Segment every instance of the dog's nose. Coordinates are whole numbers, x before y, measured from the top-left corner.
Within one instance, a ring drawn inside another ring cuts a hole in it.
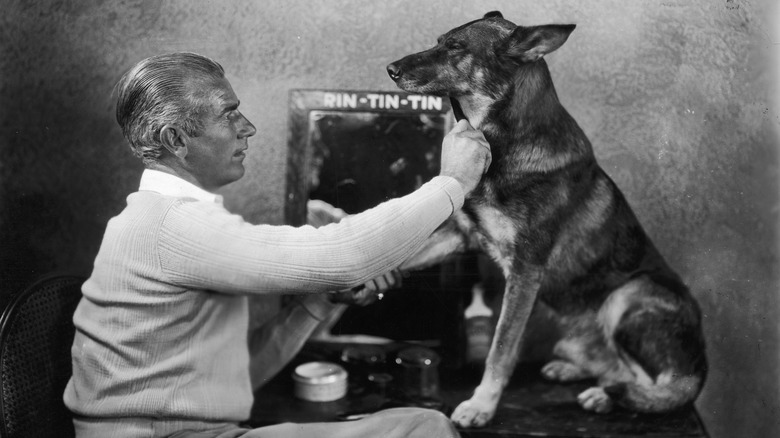
[[[398,80],[401,76],[401,68],[395,64],[393,63],[392,63],[387,66],[387,71],[392,80]]]

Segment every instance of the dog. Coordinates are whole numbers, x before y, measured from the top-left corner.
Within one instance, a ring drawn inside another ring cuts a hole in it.
[[[474,128],[481,130],[492,147],[492,164],[476,189],[469,194],[462,209],[435,231],[422,249],[401,267],[410,270],[431,266],[458,252],[484,250],[496,263],[506,279],[502,307],[482,378],[471,398],[456,406],[451,419],[461,427],[483,427],[493,418],[501,395],[514,370],[525,325],[536,301],[552,310],[564,333],[552,351],[554,359],[541,368],[545,378],[564,382],[592,378],[597,384],[577,396],[581,408],[599,413],[609,412],[616,405],[639,412],[666,412],[693,403],[705,381],[707,369],[700,308],[679,276],[669,267],[643,229],[621,191],[597,163],[589,139],[559,101],[544,56],[562,46],[576,25],[517,26],[496,11],[444,33],[433,48],[405,57],[386,66],[389,75],[403,91],[451,97],[455,114],[462,113]]]

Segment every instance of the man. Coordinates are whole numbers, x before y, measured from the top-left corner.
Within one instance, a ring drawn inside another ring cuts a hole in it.
[[[279,425],[250,430],[238,426],[249,417],[253,391],[280,370],[324,318],[337,307],[328,298],[328,291],[348,289],[389,273],[415,252],[438,225],[462,205],[464,196],[474,188],[491,161],[489,146],[482,135],[462,122],[443,140],[441,174],[411,194],[321,228],[253,225],[226,211],[214,191],[243,177],[247,139],[257,131],[238,109],[239,102],[220,65],[198,54],[176,53],[143,59],[118,82],[117,119],[134,152],[146,163],[138,191],[128,196],[126,209],[109,221],[92,274],[83,287],[83,297],[75,313],[76,334],[72,350],[73,374],[63,398],[73,414],[77,437],[256,437],[361,436],[416,437],[458,436],[446,416],[431,410],[405,409],[384,411],[356,422]],[[297,299],[264,327],[248,335],[248,295],[297,293]]]

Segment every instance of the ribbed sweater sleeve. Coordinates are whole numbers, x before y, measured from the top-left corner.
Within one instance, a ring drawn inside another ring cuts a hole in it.
[[[174,203],[166,214],[158,234],[159,263],[162,270],[172,283],[191,288],[209,289],[225,293],[295,293],[340,290],[356,286],[394,269],[415,252],[438,226],[463,204],[463,189],[454,178],[438,176],[410,195],[385,202],[374,208],[346,218],[337,223],[317,228],[309,226],[295,227],[248,224],[239,215],[233,215],[217,204],[181,200]]]

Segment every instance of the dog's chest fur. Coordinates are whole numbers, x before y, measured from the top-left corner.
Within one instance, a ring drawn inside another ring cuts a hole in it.
[[[517,268],[516,263],[524,259],[524,254],[529,247],[524,237],[528,234],[530,221],[529,210],[525,204],[523,196],[514,196],[503,203],[500,199],[500,192],[508,190],[519,195],[520,191],[512,182],[494,178],[488,175],[465,201],[464,207],[454,215],[454,219],[460,230],[468,238],[468,247],[481,249],[497,263],[506,276]],[[492,165],[500,165],[495,160]]]
[[[500,267],[506,276],[512,271],[512,262],[515,251],[515,242],[518,230],[518,223],[495,206],[480,204],[474,204],[468,209],[469,213],[462,211],[456,213],[455,220],[460,230],[471,239],[470,246],[477,246],[489,255]]]

